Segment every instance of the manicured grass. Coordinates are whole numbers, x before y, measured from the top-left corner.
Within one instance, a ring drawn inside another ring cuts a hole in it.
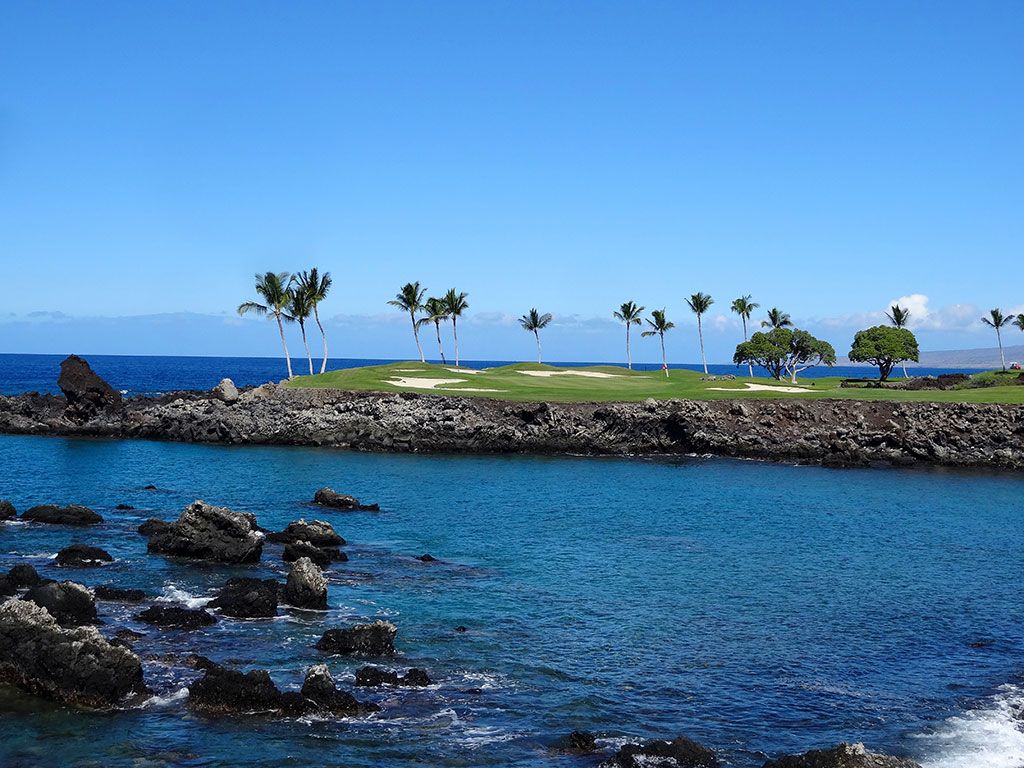
[[[798,386],[808,391],[799,393],[784,392],[789,382],[776,382],[770,379],[739,377],[733,380],[701,381],[702,373],[686,370],[671,370],[668,378],[660,371],[629,371],[619,367],[601,366],[569,369],[526,363],[488,369],[475,373],[461,373],[452,370],[455,366],[403,362],[385,365],[337,370],[320,375],[296,377],[288,386],[312,388],[327,388],[356,391],[417,392],[493,398],[518,401],[600,402],[638,401],[646,399],[821,398],[947,402],[1024,403],[1024,386],[1002,385],[944,391],[928,390],[916,391],[840,388],[841,378],[800,379]],[[410,380],[443,379],[444,383],[432,388],[399,385],[397,379]],[[988,372],[977,375],[999,381],[1014,379],[1016,375]],[[751,391],[744,388],[747,383],[773,387],[774,391]],[[608,377],[585,376],[581,374],[604,374]],[[546,376],[532,375],[528,372],[555,374]]]

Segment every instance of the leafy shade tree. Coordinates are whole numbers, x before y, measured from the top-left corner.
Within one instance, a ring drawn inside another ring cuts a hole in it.
[[[856,333],[848,358],[854,362],[863,362],[879,368],[881,381],[886,381],[895,365],[908,360],[916,362],[920,359],[917,339],[910,330],[905,328],[884,326],[876,326]]]
[[[262,298],[264,303],[250,301],[240,304],[237,311],[240,316],[251,312],[262,316],[269,315],[277,321],[278,328],[287,366],[288,378],[293,379],[291,362],[283,329],[283,322],[292,318],[287,312],[291,299],[291,289],[292,276],[286,272],[278,273],[268,272],[262,275],[256,273],[255,280],[255,291]]]
[[[427,289],[421,288],[418,280],[403,286],[394,299],[389,301],[388,304],[409,313],[417,349],[421,362],[426,362],[418,334],[418,325],[416,314],[424,308],[424,297]]]
[[[767,369],[774,379],[781,380],[783,372],[789,374],[791,382],[795,384],[799,373],[820,364],[831,366],[835,364],[836,357],[833,347],[827,342],[818,339],[806,331],[786,328],[775,328],[767,332],[756,332],[749,340],[738,345],[733,359],[736,364],[756,364]]]
[[[761,327],[776,328],[781,328],[792,327],[793,324],[789,314],[783,312],[773,306],[768,312],[767,319],[761,322]]]
[[[536,340],[538,356],[538,363],[542,363],[542,350],[539,335],[539,331],[543,329],[549,325],[553,318],[550,313],[539,313],[536,308],[531,308],[530,312],[522,316],[519,321],[523,329],[534,334]]]
[[[1010,323],[1013,319],[1013,315],[1005,316],[999,308],[994,308],[989,311],[989,316],[980,318],[982,322],[996,330],[1002,368],[1004,373],[1006,369],[1005,357],[1001,341],[1001,328]]]
[[[739,315],[742,321],[744,342],[748,340],[747,323],[751,316],[754,310],[761,306],[757,303],[752,301],[752,296],[748,294],[733,301],[731,305],[731,311]],[[753,366],[748,363],[748,371],[751,378],[753,377]]]
[[[418,324],[422,325],[433,323],[435,327],[437,341],[439,348],[439,352],[442,363],[446,365],[446,360],[442,344],[440,333],[440,323],[448,319],[449,315],[444,299],[431,297],[427,299],[424,305],[424,309],[426,316],[417,320]]]
[[[462,292],[458,292],[453,288],[447,292],[443,298],[446,310],[452,321],[455,356],[455,364],[457,368],[460,363],[458,338],[457,329],[457,320],[469,306],[467,299],[469,294]]]
[[[289,288],[290,300],[288,311],[291,320],[296,321],[299,325],[302,339],[308,363],[309,375],[314,375],[313,365],[305,328],[305,322],[312,315],[313,307],[310,294],[302,289],[301,285]]]
[[[907,328],[910,318],[910,312],[897,304],[891,306],[890,311],[886,315],[893,327],[900,329]],[[905,362],[902,366],[904,378],[908,378]]]
[[[665,308],[660,310],[652,310],[651,317],[646,320],[648,328],[641,333],[642,337],[659,336],[663,361],[662,369],[663,369],[667,379],[669,376],[669,370],[667,364],[667,359],[665,350],[664,335],[665,333],[675,327],[673,322],[667,321],[665,314]]]
[[[308,271],[304,271],[298,275],[298,289],[304,291],[311,306],[316,323],[321,333],[323,344],[323,355],[320,370],[321,375],[325,372],[328,360],[328,349],[325,331],[318,314],[318,304],[325,299],[329,292],[333,282],[330,273],[326,272],[321,275],[315,266]]]
[[[704,348],[702,328],[702,317],[710,308],[714,301],[710,295],[699,292],[692,295],[686,302],[692,311],[696,314],[698,323],[698,330],[700,349],[703,367],[705,375],[709,373]]]
[[[627,368],[631,370],[630,330],[632,325],[642,325],[642,313],[646,307],[639,306],[632,301],[629,301],[622,304],[618,311],[613,312],[613,317],[626,325],[626,342]]]

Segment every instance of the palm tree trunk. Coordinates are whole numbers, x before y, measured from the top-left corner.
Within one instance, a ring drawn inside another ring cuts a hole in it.
[[[443,364],[446,364],[446,361],[442,345],[439,328],[440,327],[439,322],[435,320],[436,335],[439,348],[439,352]]]
[[[313,365],[305,329],[304,319],[299,319],[300,330],[304,346],[307,356],[309,370],[309,374],[313,376]]]
[[[455,354],[455,364],[458,368],[460,364],[459,349],[457,331],[457,326],[456,317],[455,315],[452,316],[453,330],[454,344]]]
[[[538,355],[538,364],[542,364],[542,352],[541,343],[539,337],[539,332],[536,330],[534,331],[537,345]]]
[[[902,363],[902,369],[904,378],[909,378],[906,367],[906,364],[904,360]]]
[[[1006,368],[1005,358],[1001,341],[1001,332],[999,327],[997,325],[996,329],[997,333],[997,338],[1000,354],[1002,370],[1005,374]]]
[[[702,326],[701,315],[698,313],[698,328],[700,347],[703,366],[705,375],[708,375],[708,369],[705,355],[702,331]]]
[[[665,349],[664,341],[664,337],[663,333],[659,334],[660,338],[661,348],[663,360],[663,370],[664,368],[666,379],[669,375],[667,364],[667,359]]]
[[[328,350],[325,331],[320,321],[316,304],[314,304],[314,316],[317,324],[322,336],[323,344],[323,355],[320,373],[322,374],[326,371],[326,367],[328,359]]]
[[[748,341],[748,336],[746,318],[745,316],[741,316],[743,327],[744,341]],[[748,367],[749,377],[753,379],[752,363],[748,362]]]
[[[281,341],[283,348],[287,366],[288,378],[290,381],[294,377],[289,353],[286,342],[285,336],[283,330],[283,325],[280,313],[274,313],[278,324]]]
[[[419,355],[421,363],[425,363],[425,358],[418,335],[418,329],[415,318],[414,312],[410,311],[410,316],[416,345]]]
[[[630,340],[630,323],[627,322],[626,329],[626,341],[627,363],[627,368],[631,371],[631,363]]]

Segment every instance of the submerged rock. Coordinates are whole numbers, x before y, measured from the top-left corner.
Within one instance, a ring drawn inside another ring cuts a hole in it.
[[[304,557],[308,558],[321,568],[327,568],[331,562],[344,562],[348,560],[348,556],[335,547],[318,547],[306,541],[299,541],[292,543],[286,544],[282,553],[283,562],[293,562]]]
[[[439,560],[428,553],[426,553],[415,557],[415,559],[425,563],[430,563],[439,562]]]
[[[224,378],[211,390],[212,394],[218,399],[229,404],[235,403],[239,398],[239,393],[237,388],[230,378]]]
[[[398,686],[411,687],[428,687],[432,682],[426,670],[418,668],[410,668],[406,674],[401,676],[395,671],[373,666],[364,666],[357,670],[355,676],[355,685],[363,687]]]
[[[105,563],[110,563],[115,560],[111,555],[101,548],[75,543],[59,551],[55,560],[56,566],[67,567],[98,567]]]
[[[290,522],[286,528],[280,532],[268,534],[267,538],[271,541],[285,544],[301,542],[306,542],[320,548],[335,547],[346,545],[345,539],[338,534],[330,523],[319,520],[313,520],[308,522],[304,519],[299,520]]]
[[[139,603],[144,601],[148,596],[146,592],[140,589],[122,588],[106,585],[102,585],[94,588],[94,594],[97,599],[106,601],[128,603]]]
[[[90,508],[80,505],[59,506],[55,505],[38,505],[25,510],[21,519],[33,522],[58,525],[81,526],[97,525],[104,522],[103,518]]]
[[[163,628],[169,628],[185,630],[193,630],[215,624],[217,620],[214,615],[203,609],[191,609],[179,606],[152,606],[139,614],[137,618],[142,622]]]
[[[813,750],[797,755],[790,755],[767,761],[762,768],[921,768],[920,764],[908,759],[868,752],[862,744],[843,743],[829,749]]]
[[[14,519],[17,513],[15,508],[9,500],[2,499],[4,500],[0,500],[0,521]]]
[[[66,414],[71,420],[82,421],[91,419],[101,412],[120,409],[122,405],[122,395],[93,371],[87,361],[76,355],[71,355],[62,361],[57,384],[63,393],[67,402]]]
[[[228,581],[216,598],[210,603],[211,607],[219,608],[225,615],[237,618],[268,618],[277,615],[278,599],[280,585],[273,579],[262,580],[254,578],[233,578]]]
[[[691,740],[684,737],[679,737],[671,741],[655,740],[640,744],[628,744],[621,747],[610,762],[603,764],[609,768],[716,768],[719,764],[714,752]]]
[[[0,679],[35,694],[73,705],[96,708],[110,707],[121,702],[128,696],[145,692],[140,658],[129,650],[110,644],[93,626],[65,630],[46,609],[30,602],[10,601],[0,605]]]
[[[351,495],[339,494],[332,489],[327,487],[322,487],[314,495],[313,503],[321,506],[344,511],[379,511],[379,505],[375,503],[366,505],[361,504],[359,500]]]
[[[148,548],[149,552],[215,562],[240,564],[257,562],[262,557],[263,535],[259,532],[252,516],[207,504],[199,499],[185,508],[177,521],[167,524],[144,524],[148,529],[142,534],[150,537]]]
[[[379,620],[371,624],[359,624],[349,628],[332,629],[325,632],[316,645],[316,649],[330,654],[378,656],[390,655],[394,653],[394,640],[397,634],[397,627],[389,622]]]
[[[18,587],[32,587],[42,582],[42,579],[34,567],[28,564],[20,564],[12,567],[7,574],[7,578]]]
[[[297,560],[292,564],[284,591],[284,601],[294,607],[315,610],[327,610],[327,602],[328,582],[320,569],[311,559],[304,557]]]
[[[64,626],[79,626],[98,623],[95,600],[91,592],[85,586],[69,581],[60,582],[52,581],[44,581],[30,588],[23,599],[46,609],[57,622]]]
[[[115,506],[115,510],[126,511],[130,511],[136,508],[132,505],[124,503],[120,503]]]
[[[573,732],[555,742],[551,747],[552,751],[561,753],[574,754],[590,754],[597,751],[596,739],[594,734],[586,731],[574,730]]]

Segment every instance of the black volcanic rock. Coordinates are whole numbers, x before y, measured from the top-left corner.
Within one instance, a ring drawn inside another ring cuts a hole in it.
[[[219,609],[225,615],[237,618],[267,618],[275,616],[277,612],[280,586],[274,579],[261,580],[254,578],[233,578],[228,581],[210,605]]]
[[[22,519],[33,522],[58,525],[81,526],[95,525],[105,522],[101,516],[88,507],[77,505],[60,506],[47,504],[31,507],[22,514]]]
[[[338,534],[330,523],[319,520],[308,521],[301,519],[289,523],[283,531],[268,534],[268,540],[284,544],[300,542],[306,542],[321,548],[342,546],[346,544],[345,539]]]
[[[328,583],[319,567],[308,558],[301,558],[292,564],[284,590],[283,595],[284,602],[296,608],[315,610],[326,610],[328,606],[327,597]]]
[[[348,560],[348,556],[335,547],[318,547],[306,541],[298,541],[285,545],[282,554],[283,562],[293,562],[304,557],[308,558],[321,568],[326,568],[333,562],[344,562]]]
[[[93,371],[87,361],[74,354],[62,361],[60,374],[57,383],[64,395],[67,403],[65,414],[72,421],[85,422],[104,412],[121,410],[123,404],[121,394]]]
[[[99,600],[114,602],[129,603],[140,603],[146,600],[148,596],[146,592],[140,589],[126,588],[122,588],[106,585],[102,585],[94,588],[94,595]]]
[[[41,583],[42,579],[34,567],[28,564],[19,564],[12,567],[8,573],[7,578],[18,587],[31,587]]]
[[[357,701],[350,693],[338,690],[332,677],[326,665],[315,665],[308,670],[301,692],[301,696],[316,709],[338,715],[352,715],[375,711],[379,709],[376,705]]]
[[[217,620],[214,615],[203,609],[190,609],[179,606],[152,606],[139,614],[137,618],[143,622],[167,629],[194,630],[215,624]]]
[[[908,759],[868,752],[862,744],[853,744],[843,743],[829,749],[815,750],[797,755],[790,755],[767,761],[762,768],[921,768],[920,764]]]
[[[263,534],[259,532],[252,516],[213,506],[198,500],[185,508],[176,522],[162,525],[152,522],[144,524],[147,530],[139,532],[149,536],[149,552],[214,562],[236,564],[256,563],[261,557],[263,544]]]
[[[555,742],[551,747],[552,751],[560,753],[585,755],[593,753],[598,750],[594,734],[586,731],[574,730],[569,734]]]
[[[313,503],[323,507],[326,507],[343,511],[379,511],[379,505],[374,503],[366,505],[360,503],[358,499],[350,495],[342,494],[335,492],[332,488],[325,487],[319,489],[314,496]]]
[[[23,599],[46,609],[55,620],[63,626],[80,626],[98,623],[95,600],[91,592],[80,584],[68,581],[61,582],[51,581],[44,581],[29,589]]]
[[[282,695],[266,670],[256,670],[245,673],[215,664],[206,666],[204,676],[189,686],[188,707],[207,714],[216,715],[267,712],[279,711],[282,706]]]
[[[394,654],[394,640],[397,634],[397,628],[389,622],[379,620],[370,624],[359,624],[349,628],[331,629],[325,632],[316,645],[317,649],[326,653],[338,655],[351,655],[382,656]]]
[[[16,509],[10,501],[6,500],[0,500],[0,521],[12,519],[16,518]]]
[[[610,768],[716,768],[719,764],[714,752],[683,736],[670,741],[655,740],[640,744],[627,744],[620,748],[612,760],[604,765]]]
[[[133,505],[125,503],[120,503],[115,506],[116,510],[126,511],[130,511],[136,509]]]
[[[364,666],[357,670],[355,676],[355,686],[367,687],[393,686],[416,687],[428,687],[432,682],[426,670],[415,668],[409,669],[406,674],[401,676],[395,671],[373,666]]]
[[[100,548],[79,543],[75,543],[59,551],[54,564],[63,567],[98,567],[105,563],[110,563],[115,560],[109,553]]]

